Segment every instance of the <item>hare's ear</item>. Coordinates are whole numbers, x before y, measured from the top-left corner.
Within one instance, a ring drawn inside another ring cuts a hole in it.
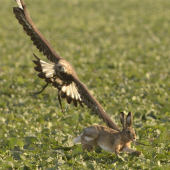
[[[131,112],[129,112],[126,119],[126,125],[127,127],[131,127],[133,122],[133,117]]]
[[[120,112],[120,120],[123,127],[124,130],[126,127],[126,117],[124,113],[122,112]]]

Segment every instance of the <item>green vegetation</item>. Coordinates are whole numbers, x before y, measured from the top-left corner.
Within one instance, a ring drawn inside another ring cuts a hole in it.
[[[126,112],[131,111],[134,115],[134,128],[141,142],[150,145],[149,147],[131,146],[142,151],[142,155],[138,157],[122,152],[117,160],[115,155],[104,151],[97,148],[94,152],[89,153],[82,150],[81,145],[74,145],[71,139],[80,134],[83,128],[93,124],[104,124],[97,116],[92,114],[88,108],[83,109],[79,107],[75,109],[71,104],[65,113],[62,113],[57,99],[57,90],[50,86],[41,94],[37,96],[32,96],[29,92],[39,91],[45,83],[37,77],[34,68],[32,52],[42,59],[47,61],[45,57],[39,53],[16,20],[12,11],[12,7],[17,5],[14,1],[0,1],[1,6],[0,15],[0,97],[0,169],[42,169],[50,170],[61,169],[153,169],[161,169],[168,170],[170,165],[170,65],[169,67],[170,59],[170,0],[144,0],[140,1],[134,0],[118,1],[120,0],[109,0],[105,1],[99,0],[52,0],[48,1],[44,0],[24,0],[35,23],[46,38],[53,46],[58,53],[73,65],[81,81],[85,83],[93,94],[99,101],[115,122],[121,127],[119,120],[119,111],[125,111]],[[66,106],[65,101],[61,102]]]

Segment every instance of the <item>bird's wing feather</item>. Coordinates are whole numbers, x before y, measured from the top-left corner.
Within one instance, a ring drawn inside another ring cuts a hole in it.
[[[109,127],[116,130],[120,131],[120,130],[115,123],[111,120],[110,116],[106,113],[100,104],[91,94],[87,88],[85,84],[83,84],[80,80],[76,79],[74,79],[74,81],[76,85],[78,92],[79,93],[83,103],[88,106],[88,107],[92,109],[92,111],[96,113],[96,114],[100,116],[99,117],[103,119],[103,120],[107,125]]]
[[[55,63],[61,58],[55,51],[49,42],[45,39],[41,33],[36,27],[31,18],[25,4],[23,0],[16,0],[17,3],[19,7],[13,7],[13,11],[20,24],[24,27],[23,28],[26,32],[29,37],[30,35],[30,37],[34,44],[41,53],[42,51],[44,55],[47,56],[48,60],[49,60],[54,63]]]
[[[19,22],[30,37],[33,42],[39,50],[39,51],[44,53],[44,54],[50,61],[54,63],[58,62],[58,60],[62,59],[54,50],[49,42],[47,41],[36,27],[31,18],[25,4],[23,0],[16,0],[17,4],[18,2],[19,7],[14,7],[13,10],[14,13]],[[78,78],[73,76],[73,82],[75,82],[69,85],[71,86],[66,87],[65,92],[69,94],[65,94],[68,96],[67,101],[69,104],[70,102],[70,96],[73,96],[73,91],[77,91],[75,97],[77,97],[81,99],[81,101],[94,111],[95,113],[99,115],[99,117],[103,119],[104,122],[106,122],[107,126],[116,130],[120,131],[119,129],[109,116],[103,109],[99,102],[91,95],[87,88]],[[52,83],[50,79],[52,75],[49,71],[48,73],[49,78],[46,77],[47,71],[41,72],[38,67],[36,70],[40,72],[38,76],[47,80],[47,83]],[[48,65],[48,68],[52,70],[52,66]],[[36,63],[37,61],[33,63],[37,65]],[[74,89],[75,87],[77,90]]]
[[[59,94],[61,98],[65,98],[68,104],[69,104],[73,101],[74,106],[77,107],[77,102],[79,103],[81,107],[83,107],[81,98],[77,90],[75,83],[73,82],[69,84],[65,84],[62,80],[56,77],[55,70],[54,71],[55,64],[51,63],[48,63],[40,59],[34,54],[34,57],[37,59],[32,61],[37,65],[33,68],[38,72],[39,72],[38,77],[46,80],[44,81],[47,83],[53,84],[52,85],[59,90]],[[39,92],[37,93],[38,95],[39,93]],[[43,91],[39,91],[41,92]]]

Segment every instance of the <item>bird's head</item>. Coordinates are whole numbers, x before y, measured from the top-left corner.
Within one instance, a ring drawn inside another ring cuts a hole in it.
[[[56,64],[56,71],[59,73],[66,73],[67,69],[67,67],[62,64]]]
[[[74,69],[72,67],[68,62],[64,60],[60,60],[59,62],[55,64],[55,70],[57,75],[63,80],[69,81],[68,80],[72,77],[74,73]]]

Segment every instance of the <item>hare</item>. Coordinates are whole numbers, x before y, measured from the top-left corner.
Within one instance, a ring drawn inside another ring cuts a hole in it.
[[[83,150],[92,151],[94,146],[96,147],[100,147],[104,150],[110,152],[114,152],[116,155],[116,157],[118,153],[122,151],[125,152],[134,153],[138,155],[142,154],[141,153],[141,151],[135,151],[132,149],[130,147],[131,142],[135,143],[136,139],[136,135],[134,130],[132,129],[133,117],[131,112],[128,113],[127,118],[123,112],[121,112],[120,115],[120,120],[123,127],[123,129],[122,131],[118,131],[110,128],[106,126],[96,125],[91,126],[84,129],[81,135],[77,137],[72,141],[75,143],[79,143],[81,142],[83,149]]]

